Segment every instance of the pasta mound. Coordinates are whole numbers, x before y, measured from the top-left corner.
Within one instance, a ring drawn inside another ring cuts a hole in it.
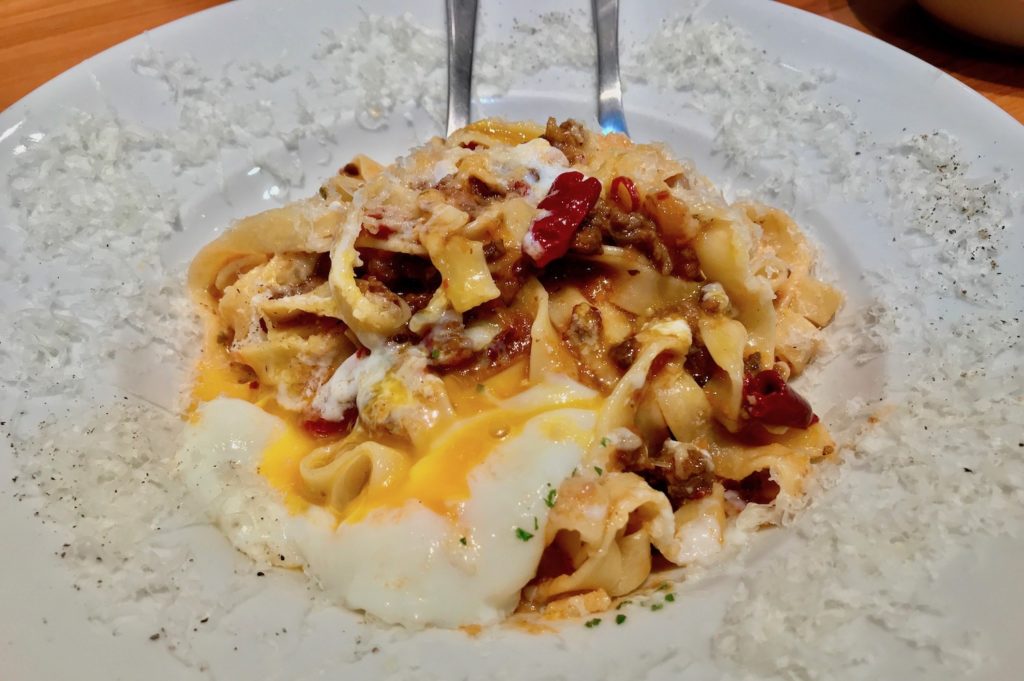
[[[578,403],[598,414],[580,469],[548,492],[546,526],[534,528],[545,544],[535,575],[522,590],[522,609],[546,608],[553,618],[600,609],[643,585],[655,567],[654,554],[682,567],[718,553],[728,528],[742,512],[800,496],[814,463],[834,452],[834,442],[809,405],[788,383],[809,365],[842,299],[839,292],[814,277],[812,250],[794,222],[782,211],[752,202],[727,203],[711,183],[658,145],[638,144],[619,134],[599,135],[570,120],[558,125],[552,118],[546,126],[493,120],[476,122],[445,139],[435,138],[389,167],[358,155],[309,198],[243,220],[199,253],[189,273],[190,290],[205,316],[204,352],[193,390],[193,406],[222,395],[247,400],[295,425],[286,458],[262,472],[297,512],[312,506],[328,510],[338,523],[357,521],[377,506],[400,503],[411,494],[440,514],[467,495],[465,479],[492,445],[532,414],[503,417],[502,403],[558,375],[596,395]],[[413,466],[444,447],[459,448],[458,464],[410,482]],[[438,439],[451,423],[473,417],[482,424],[457,441]]]

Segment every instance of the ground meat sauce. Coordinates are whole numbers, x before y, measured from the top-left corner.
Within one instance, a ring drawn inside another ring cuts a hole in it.
[[[585,222],[574,235],[568,252],[583,255],[594,255],[601,252],[603,240],[603,236],[599,227],[591,222]]]
[[[610,279],[613,271],[602,263],[580,259],[564,258],[553,262],[538,275],[546,290],[552,293],[558,292],[567,286],[575,287],[586,297],[592,300],[610,285]]]
[[[381,293],[380,286],[403,299],[414,313],[426,306],[441,281],[440,274],[428,259],[417,256],[374,249],[359,249],[360,258],[364,264],[357,272],[357,278],[376,281],[378,286],[370,290]]]
[[[499,323],[503,329],[478,356],[475,366],[471,368],[473,372],[482,377],[498,373],[512,364],[518,359],[529,353],[531,345],[531,335],[532,319],[522,312],[504,311],[500,316]]]
[[[474,352],[464,333],[465,329],[463,323],[458,320],[447,320],[433,326],[423,342],[428,354],[428,362],[431,367],[448,370],[455,369],[468,363],[474,357]]]
[[[635,337],[631,337],[609,349],[609,358],[618,365],[621,369],[626,370],[634,363],[641,347]]]
[[[332,263],[330,253],[326,252],[319,255],[314,266],[313,274],[311,278],[317,281],[324,282],[328,280]]]
[[[647,211],[636,195],[635,185],[629,178],[617,177],[618,187],[610,200],[603,197],[598,200],[574,236],[570,248],[570,253],[589,255],[600,253],[602,244],[635,248],[646,256],[661,274],[671,274],[693,281],[704,280],[695,250],[687,244],[670,241],[659,229],[658,223]]]
[[[441,276],[428,258],[418,256],[375,249],[359,249],[360,257],[364,264],[357,272],[357,276],[373,277],[397,293],[403,293],[409,291],[434,291],[440,284]]]
[[[674,510],[689,501],[702,498],[710,494],[716,478],[708,465],[706,458],[698,449],[691,448],[680,455],[676,454],[683,446],[673,441],[666,441],[656,456],[650,456],[645,447],[630,452],[618,451],[617,456],[622,470],[640,475],[653,488],[663,492],[668,498]]]
[[[597,202],[581,229],[597,230],[602,236],[602,241],[611,245],[626,247],[633,247],[648,257],[657,270],[663,274],[670,274],[673,270],[673,259],[658,232],[655,222],[649,217],[638,211],[626,212],[611,202],[601,197]]]
[[[491,240],[484,244],[483,251],[487,263],[492,264],[498,261],[506,255],[507,251],[503,243],[499,240]]]
[[[621,377],[621,373],[609,361],[602,339],[602,319],[599,310],[586,303],[579,303],[573,308],[568,327],[565,332],[563,339],[571,354],[576,358],[581,381],[607,393]]]
[[[356,284],[360,290],[365,295],[373,295],[387,300],[389,304],[397,307],[400,305],[401,297],[391,290],[375,277],[371,276],[367,276],[356,280]]]
[[[488,260],[489,268],[494,282],[500,293],[499,301],[503,304],[509,304],[515,297],[535,270],[532,264],[525,258],[521,254],[517,248],[508,248],[500,242],[490,242],[498,245],[491,248],[491,256],[495,259],[488,258],[488,251],[485,246],[485,256]]]
[[[693,377],[695,381],[700,387],[704,387],[710,380],[717,366],[711,356],[709,351],[703,346],[694,345],[689,349],[684,364],[684,369]]]
[[[585,160],[586,156],[584,151],[586,139],[586,129],[578,122],[570,118],[559,125],[554,117],[548,117],[545,133],[542,137],[565,155],[571,165],[576,165]]]
[[[470,177],[468,182],[464,182],[453,174],[442,178],[434,187],[445,197],[446,202],[473,217],[477,216],[484,208],[497,198],[504,197],[506,192],[500,188],[491,186],[476,177]]]
[[[426,307],[429,303],[432,297],[432,293],[422,292],[411,292],[400,294],[400,296],[406,303],[412,313],[416,313]]]
[[[753,473],[740,481],[722,480],[725,488],[736,492],[742,500],[748,503],[769,504],[775,500],[780,490],[779,485],[771,479],[769,470],[761,470]]]
[[[471,192],[485,203],[492,199],[504,197],[506,193],[504,189],[498,186],[493,186],[489,185],[479,178],[471,175],[468,180],[468,187]]]
[[[681,277],[691,281],[704,281],[705,278],[701,270],[700,263],[695,250],[692,247],[686,246],[671,251],[673,263],[673,273]]]
[[[444,329],[435,337],[433,328],[426,339],[429,361],[435,371],[440,374],[453,373],[464,376],[470,376],[479,381],[501,372],[530,351],[532,319],[524,311],[501,307],[489,311],[482,306],[464,314],[466,325],[481,320],[493,321],[502,329],[484,349],[474,352],[468,347],[463,325],[459,324],[457,329]]]

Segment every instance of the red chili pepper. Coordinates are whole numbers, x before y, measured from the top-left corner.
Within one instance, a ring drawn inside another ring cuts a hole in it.
[[[358,415],[357,409],[353,407],[346,410],[344,413],[341,421],[331,421],[320,418],[309,419],[303,422],[303,428],[311,435],[318,438],[345,435],[352,430]]]
[[[639,194],[636,186],[632,179],[624,176],[617,176],[612,180],[611,187],[609,194],[612,201],[622,210],[626,212],[632,212],[638,209],[641,204]],[[623,188],[628,196],[628,205],[623,197],[622,190]]]
[[[763,370],[756,374],[749,374],[745,377],[743,395],[751,419],[763,425],[791,427],[805,429],[819,420],[806,400],[788,385],[776,370]]]
[[[534,221],[527,236],[527,246],[523,249],[539,267],[544,267],[552,261],[565,255],[569,248],[574,234],[595,204],[601,193],[602,187],[600,181],[592,177],[586,178],[578,171],[570,171],[559,175],[553,183],[546,197],[538,204],[538,208],[548,213]]]

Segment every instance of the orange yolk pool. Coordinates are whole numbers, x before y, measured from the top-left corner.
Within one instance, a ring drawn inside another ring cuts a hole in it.
[[[441,429],[419,451],[406,442],[386,442],[406,455],[411,463],[407,477],[392,485],[360,493],[338,516],[339,521],[357,522],[375,509],[383,507],[399,508],[410,500],[416,500],[437,513],[453,517],[458,514],[459,504],[470,497],[470,474],[502,442],[519,434],[527,422],[544,412],[566,408],[599,409],[600,399],[567,394],[563,398],[514,409],[500,409],[498,404],[529,387],[526,361],[521,361],[482,382],[455,376],[445,376],[445,385],[457,419],[455,424]],[[337,439],[313,436],[303,426],[301,416],[277,405],[273,390],[255,384],[239,383],[225,352],[205,353],[197,373],[189,418],[196,419],[195,407],[200,403],[220,397],[243,399],[279,417],[284,425],[279,435],[265,448],[258,472],[276,489],[283,494],[286,508],[293,514],[303,513],[312,505],[324,505],[306,487],[300,473],[300,461],[317,448],[334,443]],[[548,425],[543,435],[553,440],[572,439],[586,447],[592,435]],[[355,434],[353,444],[362,438]]]

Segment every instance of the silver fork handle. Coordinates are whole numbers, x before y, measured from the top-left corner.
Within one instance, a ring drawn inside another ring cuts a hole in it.
[[[621,132],[628,135],[622,100],[622,90],[619,69],[618,42],[618,16],[619,4],[618,0],[592,0],[594,21],[597,39],[598,83],[598,119],[603,132]]]
[[[470,110],[473,56],[477,7],[477,0],[447,0],[448,48],[448,92],[447,135],[451,135],[454,131],[466,126],[470,120]]]

